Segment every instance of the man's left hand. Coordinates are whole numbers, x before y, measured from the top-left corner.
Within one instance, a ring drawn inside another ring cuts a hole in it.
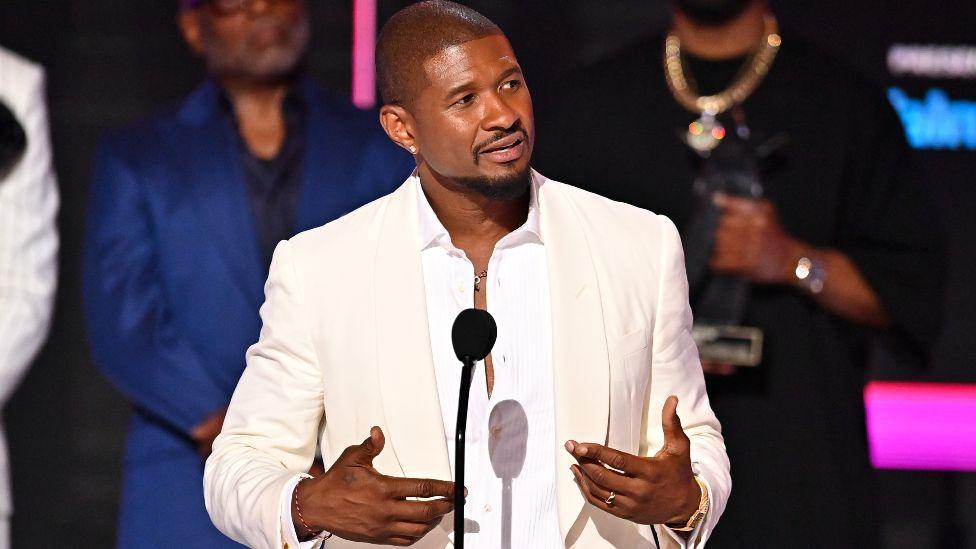
[[[682,528],[698,508],[702,492],[694,477],[690,457],[690,442],[683,430],[676,410],[679,398],[671,395],[665,402],[662,413],[662,423],[664,434],[664,445],[654,457],[642,457],[626,453],[597,444],[568,441],[565,446],[578,462],[571,467],[577,483],[585,499],[594,506],[616,516],[641,524],[666,524]]]
[[[769,200],[757,200],[733,197],[718,192],[713,200],[722,211],[715,237],[715,244],[709,267],[716,271],[739,275],[753,282],[763,284],[776,284],[789,281],[797,260],[802,254],[802,245],[788,233],[781,223],[775,207]]]

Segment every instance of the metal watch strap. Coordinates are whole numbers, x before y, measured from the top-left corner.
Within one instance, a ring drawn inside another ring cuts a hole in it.
[[[670,527],[674,532],[690,532],[694,530],[705,517],[709,509],[709,500],[708,491],[703,481],[696,475],[694,478],[699,485],[701,492],[701,496],[698,508],[692,515],[684,527],[678,528]]]

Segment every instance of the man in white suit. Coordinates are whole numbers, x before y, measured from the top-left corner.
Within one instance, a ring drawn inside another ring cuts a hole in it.
[[[0,47],[0,407],[7,402],[48,333],[56,283],[58,239],[55,222],[58,205],[58,195],[53,168],[44,90],[44,74],[42,68]],[[9,543],[9,519],[12,509],[5,437],[0,419],[0,549],[5,549]]]
[[[702,547],[720,516],[731,489],[729,466],[718,422],[710,409],[694,342],[681,247],[676,229],[668,219],[552,181],[530,169],[534,129],[531,100],[513,51],[499,28],[475,11],[450,2],[432,1],[412,5],[394,15],[381,32],[377,51],[383,126],[392,140],[416,156],[417,170],[398,190],[330,224],[279,244],[267,283],[261,338],[247,353],[247,365],[204,473],[206,502],[215,524],[230,537],[255,547],[350,547],[368,544],[441,548],[451,544],[452,453],[460,371],[449,337],[453,317],[471,306],[489,310],[498,322],[498,338],[490,356],[476,367],[467,425],[465,543],[470,547],[608,547]],[[315,479],[303,474],[314,456],[317,438],[329,470]]]

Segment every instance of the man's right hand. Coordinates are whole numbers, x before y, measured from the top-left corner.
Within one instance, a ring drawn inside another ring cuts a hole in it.
[[[384,449],[385,439],[380,427],[373,427],[368,438],[361,444],[348,447],[324,475],[301,483],[298,502],[304,522],[314,531],[325,530],[350,541],[401,546],[412,545],[437,526],[445,515],[453,510],[454,482],[426,479],[410,479],[380,475],[373,467],[371,462]],[[292,517],[297,533],[307,533],[293,504]],[[439,498],[426,501],[410,501],[406,498]]]

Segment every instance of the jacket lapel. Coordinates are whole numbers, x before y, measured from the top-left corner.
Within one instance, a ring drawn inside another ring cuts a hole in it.
[[[415,478],[450,479],[452,474],[438,395],[427,319],[425,290],[420,255],[420,242],[416,198],[416,178],[411,178],[390,196],[382,221],[377,248],[374,277],[378,368],[381,394],[387,425],[386,436],[405,476]]]
[[[540,182],[539,197],[542,236],[545,242],[550,283],[555,397],[556,455],[556,488],[560,529],[564,536],[570,536],[585,502],[569,472],[570,465],[575,462],[562,446],[568,439],[605,444],[607,435],[609,408],[609,363],[600,290],[587,239],[576,207],[560,184],[545,181],[539,174],[534,175]]]
[[[205,230],[201,237],[214,238],[217,251],[226,263],[231,279],[254,303],[260,304],[263,298],[262,284],[267,269],[263,264],[234,137],[234,131],[220,111],[217,86],[209,80],[188,98],[178,115],[182,125],[175,126],[170,138],[179,160],[176,164],[183,172],[183,180],[188,183],[192,203]]]
[[[346,170],[351,154],[344,150],[344,139],[347,128],[337,122],[327,108],[312,80],[307,78],[302,82],[306,109],[304,150],[302,164],[302,177],[296,214],[297,232],[314,228],[353,209],[356,205],[345,206],[344,197],[338,195],[344,188],[350,175]]]

